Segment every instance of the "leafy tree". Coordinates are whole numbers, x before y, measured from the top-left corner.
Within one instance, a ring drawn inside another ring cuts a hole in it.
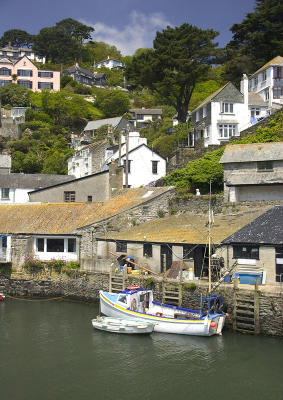
[[[127,70],[127,76],[134,85],[142,85],[147,87],[152,90],[157,91],[166,101],[166,103],[172,106],[176,109],[179,121],[185,122],[186,120],[189,102],[197,82],[204,80],[212,62],[212,57],[215,53],[215,46],[218,44],[212,42],[218,33],[212,30],[202,30],[186,23],[176,28],[169,27],[161,32],[157,32],[153,45],[154,49],[150,49],[133,58],[131,65]]]
[[[256,0],[254,12],[248,13],[244,20],[238,24],[234,24],[231,28],[233,35],[233,39],[228,43],[227,48],[228,59],[226,67],[226,77],[234,81],[240,78],[241,74],[253,72],[260,67],[273,58],[283,53],[283,26],[282,22],[283,18],[283,3],[279,0]]]
[[[120,51],[114,46],[103,42],[90,41],[84,45],[82,49],[82,60],[85,62],[90,63],[90,65],[92,65],[101,61],[107,59],[108,56],[115,59],[122,60],[122,56]]]
[[[81,46],[85,40],[91,39],[91,33],[94,32],[94,28],[90,26],[85,25],[71,18],[67,18],[60,21],[56,23],[56,27],[60,28],[61,29],[68,35],[78,41]]]
[[[21,107],[29,106],[30,104],[30,91],[24,87],[23,86],[12,83],[11,83],[1,87],[0,88],[0,97],[2,105],[8,105],[8,104],[12,106]]]
[[[18,29],[10,29],[12,30],[5,31],[3,35],[0,40],[0,45],[1,47],[5,47],[10,44],[11,46],[20,47],[31,47],[33,42],[34,36],[30,34],[25,31]]]
[[[210,80],[206,81],[197,83],[193,92],[189,105],[189,109],[192,110],[194,109],[211,94],[220,88],[221,86],[219,83],[214,80]]]
[[[129,96],[124,92],[120,90],[104,90],[102,89],[97,92],[97,99],[96,104],[99,109],[104,113],[105,117],[113,117],[122,115],[127,112],[130,106]]]
[[[79,58],[80,54],[80,45],[76,39],[66,33],[65,29],[58,27],[48,27],[40,30],[39,34],[35,37],[33,46],[33,50],[39,55],[46,58],[46,62],[50,61],[53,63],[65,63],[68,61],[73,61]]]

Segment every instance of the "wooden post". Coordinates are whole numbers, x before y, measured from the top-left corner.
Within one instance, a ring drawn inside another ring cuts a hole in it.
[[[128,188],[128,172],[129,162],[128,158],[129,146],[129,132],[127,129],[126,134],[126,155],[125,172],[125,188]]]

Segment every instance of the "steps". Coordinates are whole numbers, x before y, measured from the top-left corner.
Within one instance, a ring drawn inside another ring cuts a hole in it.
[[[233,329],[236,331],[247,334],[259,334],[259,300],[257,290],[253,293],[249,294],[242,293],[238,290],[235,290],[234,295],[233,325]]]

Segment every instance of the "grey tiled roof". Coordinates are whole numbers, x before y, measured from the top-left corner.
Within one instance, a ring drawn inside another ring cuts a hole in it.
[[[41,188],[69,181],[76,178],[72,175],[66,175],[44,174],[33,174],[13,173],[8,174],[0,174],[0,188],[21,188],[30,189]]]
[[[137,114],[150,115],[162,115],[162,109],[154,109],[136,108],[133,108],[129,109],[129,112],[133,112]]]
[[[264,143],[242,144],[230,144],[226,146],[224,153],[220,160],[220,163],[225,164],[225,163],[242,162],[262,161],[283,160],[283,142],[272,142],[268,143]]]
[[[262,98],[258,93],[253,92],[249,92],[248,95],[248,104],[254,106],[266,106],[266,108],[268,104]]]
[[[262,244],[283,244],[283,206],[275,206],[230,236],[222,242],[226,244],[231,243],[239,243]]]
[[[89,121],[85,128],[84,127],[84,131],[93,130],[95,130],[99,128],[104,125],[111,125],[115,128],[120,122],[123,117],[119,116],[121,117],[116,117],[112,118],[102,119],[93,121]]]

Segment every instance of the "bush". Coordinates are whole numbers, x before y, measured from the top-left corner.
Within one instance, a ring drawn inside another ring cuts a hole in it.
[[[31,259],[27,259],[22,266],[23,269],[27,272],[33,274],[42,272],[44,269],[45,265],[42,261],[30,258]]]
[[[197,287],[195,283],[185,283],[183,286],[184,290],[191,291],[192,291],[192,292],[196,290]]]
[[[61,260],[52,260],[48,262],[48,266],[52,268],[55,272],[60,273],[61,273],[62,269],[63,268],[64,268],[66,264],[65,265],[65,261]]]
[[[157,211],[157,216],[160,218],[164,218],[165,214],[165,212],[164,211],[160,209],[160,210]]]

